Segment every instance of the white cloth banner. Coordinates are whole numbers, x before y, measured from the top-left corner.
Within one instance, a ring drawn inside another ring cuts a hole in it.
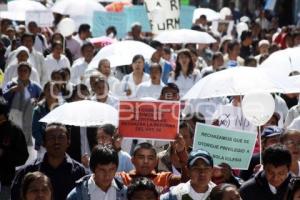
[[[149,19],[151,28],[153,33],[156,34],[162,31],[179,29],[180,21],[180,9],[179,0],[146,0],[144,1],[146,8],[147,14]]]

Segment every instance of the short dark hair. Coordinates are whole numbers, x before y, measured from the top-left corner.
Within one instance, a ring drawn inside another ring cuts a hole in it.
[[[98,164],[100,165],[115,164],[118,168],[119,163],[118,154],[111,146],[105,145],[96,145],[93,149],[91,153],[90,162],[90,168],[93,173],[94,173],[96,168]]]
[[[242,32],[240,37],[241,39],[241,41],[243,41],[248,38],[251,37],[252,37],[252,32],[248,30],[246,30]]]
[[[117,31],[115,26],[109,26],[106,30],[106,35],[108,36],[111,31],[114,35],[115,37],[117,35]]]
[[[78,33],[79,34],[83,32],[89,31],[90,29],[90,25],[88,24],[82,24],[79,26]]]
[[[178,86],[174,83],[168,83],[167,85],[162,88],[161,93],[162,94],[164,94],[167,89],[170,89],[168,88],[175,90],[179,95],[179,90]]]
[[[213,61],[220,57],[223,57],[223,54],[220,52],[215,52],[212,57],[212,61]]]
[[[23,43],[25,38],[28,37],[32,38],[33,44],[35,41],[35,37],[32,33],[26,32],[21,36],[21,42]]]
[[[158,68],[161,74],[162,72],[162,68],[160,64],[156,63],[151,63],[150,66],[150,72],[151,74],[151,70],[155,68]]]
[[[116,127],[114,125],[110,124],[105,124],[101,126],[97,129],[100,130],[101,129],[102,130],[108,135],[113,136],[115,133]]]
[[[140,177],[133,180],[131,185],[128,186],[127,193],[127,199],[130,200],[131,200],[134,195],[135,192],[140,191],[146,191],[144,190],[152,191],[156,198],[157,200],[159,196],[159,195],[154,184],[149,178],[144,177]]]
[[[138,59],[142,59],[145,63],[145,60],[143,56],[144,55],[137,54],[139,55],[135,55],[132,60],[132,63],[136,62]]]
[[[155,49],[162,48],[163,46],[163,44],[161,42],[154,40],[150,42],[150,46],[154,48]]]
[[[47,125],[45,129],[45,134],[43,134],[43,141],[45,142],[47,132],[49,132],[51,130],[55,129],[59,129],[63,131],[66,135],[69,140],[70,138],[70,134],[68,130],[65,125],[64,125],[60,123],[51,123],[47,124]]]
[[[228,51],[232,51],[233,50],[235,46],[240,45],[238,41],[234,40],[231,41],[230,40],[227,46],[228,50]]]
[[[83,52],[85,48],[90,47],[94,48],[94,45],[90,42],[84,42],[81,47],[81,52]]]
[[[291,155],[287,148],[280,144],[275,144],[271,146],[264,150],[262,157],[263,165],[265,166],[268,164],[272,165],[276,167],[282,166],[286,165],[289,168],[291,164],[291,159],[292,161]]]
[[[192,139],[194,135],[194,131],[190,125],[184,120],[183,120],[181,121],[180,122],[179,129],[182,129],[187,128]]]
[[[146,142],[142,142],[144,143],[137,144],[135,148],[134,149],[133,153],[133,157],[136,155],[139,150],[144,149],[150,150],[154,152],[152,153],[154,153],[156,157],[157,154],[155,149],[152,144]]]
[[[231,187],[236,188],[236,186],[231,184],[225,183],[221,183],[223,184],[220,184],[213,188],[209,196],[209,199],[212,200],[222,200],[224,195],[224,193],[226,190],[226,189]]]

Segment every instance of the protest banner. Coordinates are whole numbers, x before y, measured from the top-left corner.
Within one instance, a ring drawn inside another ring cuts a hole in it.
[[[182,29],[187,28],[185,29],[190,29],[192,27],[193,21],[193,15],[195,8],[194,6],[181,6],[180,9],[180,28]]]
[[[133,23],[140,23],[142,26],[142,31],[145,32],[151,32],[150,24],[147,15],[145,6],[132,6],[128,7],[125,7],[124,11],[126,15],[127,25],[126,31],[128,32],[131,31],[131,27]]]
[[[231,105],[221,105],[223,106],[219,106],[213,117],[213,118],[218,120],[219,123],[218,124],[219,126],[225,128],[238,130],[251,131],[251,132],[256,130],[256,126],[255,126],[249,122],[243,114],[242,109],[239,107],[235,107]]]
[[[162,31],[179,29],[180,25],[180,9],[179,0],[145,0],[144,2],[150,23],[151,28],[153,33],[156,34]]]
[[[174,140],[179,129],[180,102],[164,101],[157,101],[153,102],[149,101],[120,101],[119,114],[119,131],[122,136],[126,138],[139,138],[157,140]]]
[[[222,128],[215,126],[197,123],[194,137],[193,150],[202,149],[208,151],[212,156],[214,161],[214,165],[225,163],[229,164],[233,169],[248,169],[248,168],[254,147],[256,139],[256,133],[252,132],[241,131]]]
[[[106,35],[106,31],[107,27],[111,26],[115,26],[117,30],[117,36],[120,38],[125,37],[127,32],[126,31],[126,25],[127,27],[126,18],[126,14],[123,12],[117,12],[119,13],[113,12],[108,12],[96,11],[98,12],[94,12],[93,18],[93,22],[92,31],[93,37],[97,37],[101,36]]]
[[[265,4],[264,10],[265,8],[265,10],[269,10],[273,11],[276,5],[277,1],[278,0],[267,0]]]
[[[53,22],[54,18],[52,12],[47,10],[47,11],[45,10],[41,11],[37,10],[35,11],[26,11],[25,18],[25,22],[26,26],[32,21],[36,22],[39,27],[51,27],[53,26]]]

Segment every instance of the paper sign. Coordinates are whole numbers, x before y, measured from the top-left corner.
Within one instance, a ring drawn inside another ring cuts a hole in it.
[[[192,27],[193,15],[195,8],[194,6],[181,6],[180,11],[180,28],[182,29],[187,28],[185,29],[190,29]]]
[[[145,0],[144,2],[150,23],[151,28],[153,33],[157,34],[160,32],[167,30],[172,30],[179,29],[180,21],[179,16],[180,18],[180,9],[179,0]]]
[[[142,26],[142,31],[145,32],[151,32],[150,24],[147,15],[145,6],[132,6],[128,7],[125,7],[124,11],[126,15],[127,21],[127,29],[126,27],[127,32],[131,31],[131,28],[132,24],[137,22],[141,24]]]
[[[117,36],[118,38],[122,38],[126,36],[127,32],[126,31],[127,22],[126,24],[126,14],[123,12],[117,12],[119,13],[113,12],[107,12],[95,11],[93,17],[93,24],[92,31],[93,37],[97,37],[101,36],[106,35],[106,29],[110,26],[115,26],[117,30]]]
[[[212,21],[212,32],[217,33],[228,35],[231,35],[231,33],[233,29],[234,25],[234,21],[232,20],[219,20],[217,21]]]
[[[123,137],[128,138],[139,138],[157,140],[174,140],[179,130],[179,124],[180,106],[179,102],[161,101],[149,102],[151,101],[121,101],[119,109],[119,131]]]
[[[26,26],[32,21],[36,22],[39,27],[51,27],[53,26],[53,22],[54,18],[52,12],[50,11],[26,11],[25,20]]]
[[[182,5],[186,5],[186,6],[190,4],[190,0],[180,0],[181,4]]]
[[[269,10],[273,11],[276,5],[277,1],[278,0],[267,0],[264,8],[265,10]]]
[[[254,147],[256,139],[256,133],[227,129],[214,126],[197,123],[196,128],[194,139],[193,148],[194,150],[198,149],[202,149],[208,151],[213,158],[214,165],[225,163],[229,164],[233,169],[248,169],[248,168]]]
[[[244,116],[240,107],[235,107],[231,105],[221,105],[223,106],[219,106],[213,118],[218,120],[218,124],[220,127],[232,129],[248,131],[255,132],[256,128],[256,126],[253,126]]]

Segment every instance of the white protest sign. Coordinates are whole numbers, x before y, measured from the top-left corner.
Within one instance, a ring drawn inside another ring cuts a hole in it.
[[[227,34],[225,35],[231,35],[231,33],[233,29],[234,25],[234,21],[232,20],[215,20],[217,21],[212,21],[212,24],[211,29],[213,33],[220,33],[221,35],[225,33]]]
[[[32,21],[36,22],[39,27],[51,27],[53,26],[53,22],[54,18],[52,12],[49,10],[45,10],[47,11],[26,11],[25,20],[26,25],[27,25]]]
[[[152,32],[156,34],[162,31],[179,29],[180,25],[180,9],[179,0],[145,0],[145,4],[147,13],[149,19]]]
[[[214,119],[217,119],[219,123],[218,123],[220,127],[238,130],[251,131],[256,131],[256,127],[249,122],[243,114],[242,109],[239,107],[232,106],[230,103],[229,105],[225,105],[219,106],[215,114],[214,115]]]

